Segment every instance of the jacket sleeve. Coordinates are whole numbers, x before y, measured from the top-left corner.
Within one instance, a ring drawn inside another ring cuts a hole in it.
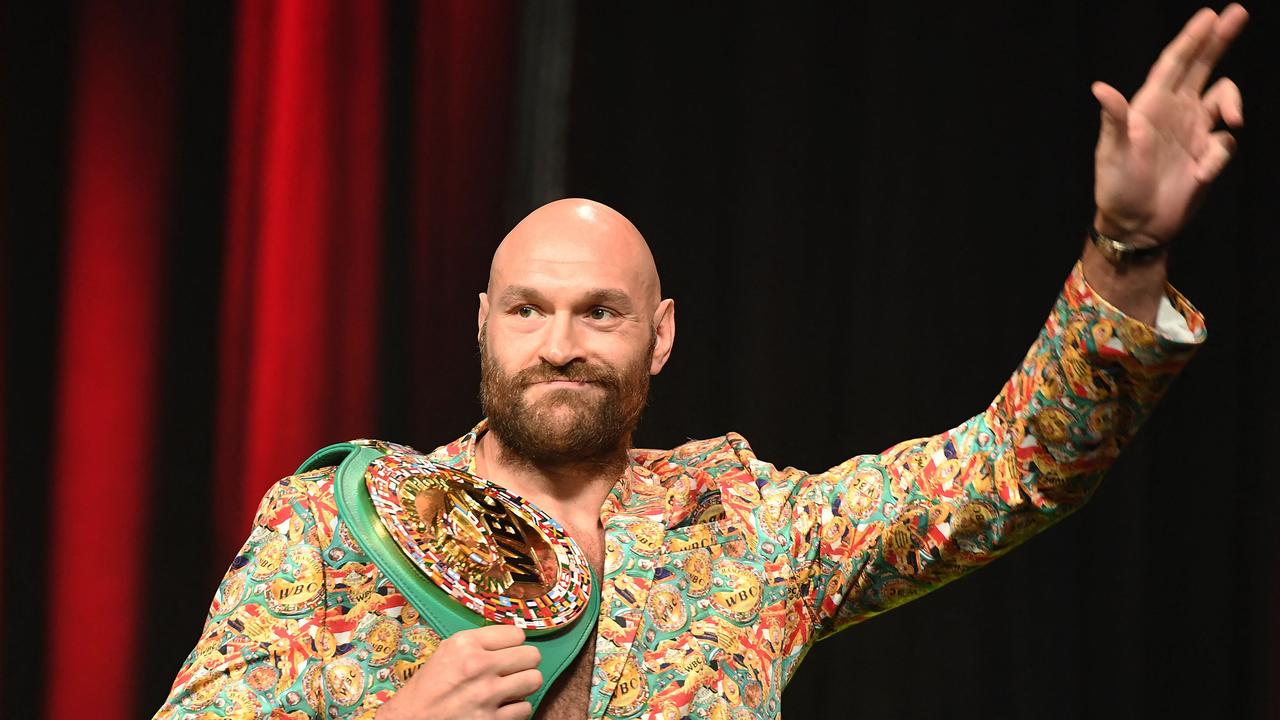
[[[328,528],[319,522],[310,489],[313,481],[333,472],[329,469],[287,478],[276,483],[262,500],[249,537],[217,589],[201,636],[178,673],[168,699],[154,717],[158,720],[176,720],[182,718],[279,717],[292,719],[322,717],[321,674],[323,661],[315,643],[316,633],[324,627],[326,586],[322,550]]]
[[[796,581],[817,637],[825,636],[906,602],[982,566],[1080,507],[1204,338],[1203,317],[1170,286],[1166,297],[1186,322],[1181,342],[1123,314],[1089,288],[1077,263],[1034,345],[985,411],[940,435],[900,443],[879,454],[856,457],[822,474],[804,476],[794,487],[792,541],[798,553]]]

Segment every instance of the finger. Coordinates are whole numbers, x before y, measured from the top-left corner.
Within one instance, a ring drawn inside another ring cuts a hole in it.
[[[1211,134],[1206,151],[1197,159],[1195,174],[1196,180],[1202,184],[1210,183],[1222,172],[1234,154],[1236,147],[1236,140],[1228,131],[1219,131]]]
[[[1210,114],[1211,125],[1215,125],[1221,120],[1231,127],[1243,127],[1243,103],[1241,93],[1237,85],[1228,78],[1221,78],[1207,91],[1202,99],[1202,106]]]
[[[1127,141],[1127,128],[1128,102],[1120,92],[1108,84],[1098,81],[1091,86],[1091,91],[1101,107],[1101,127],[1100,132],[1103,139],[1123,143]]]
[[[522,629],[510,625],[496,624],[475,629],[462,631],[451,637],[460,637],[464,635],[478,643],[483,650],[498,650],[518,646],[524,642],[525,635]]]
[[[529,669],[499,678],[494,685],[494,697],[510,701],[518,701],[537,691],[541,687],[543,677],[541,672],[536,669]]]
[[[494,672],[498,675],[505,676],[533,668],[536,668],[540,660],[540,651],[532,645],[522,645],[514,647],[493,651]]]
[[[1162,52],[1147,77],[1147,84],[1164,90],[1172,91],[1177,88],[1186,75],[1192,61],[1211,32],[1217,17],[1216,13],[1207,8],[1202,8],[1188,22],[1179,34]]]
[[[508,704],[501,707],[496,711],[495,716],[498,720],[525,720],[531,716],[533,711],[531,703],[527,701],[520,701],[520,702]]]
[[[1238,4],[1231,4],[1217,18],[1206,40],[1190,64],[1189,69],[1178,87],[1198,94],[1202,91],[1218,62],[1227,49],[1241,32],[1248,20],[1249,16],[1246,10]]]

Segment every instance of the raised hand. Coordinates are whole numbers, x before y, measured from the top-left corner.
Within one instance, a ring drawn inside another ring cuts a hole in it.
[[[1240,4],[1230,4],[1220,15],[1207,8],[1198,11],[1163,52],[1130,102],[1117,89],[1098,81],[1091,88],[1102,108],[1102,123],[1096,151],[1095,190],[1096,213],[1095,225],[1102,233],[1142,247],[1167,242],[1182,228],[1207,188],[1228,163],[1237,145],[1228,130],[1213,131],[1219,120],[1229,127],[1243,126],[1242,97],[1235,83],[1222,77],[1205,93],[1205,86],[1216,64],[1247,22],[1248,14]]]
[[[536,668],[541,656],[537,648],[524,644],[524,631],[508,625],[492,625],[457,633],[444,640],[413,676],[377,713],[376,720],[523,720],[531,715],[531,705],[525,698],[541,688],[542,676]]]

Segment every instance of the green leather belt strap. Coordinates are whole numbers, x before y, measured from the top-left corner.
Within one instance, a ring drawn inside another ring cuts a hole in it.
[[[403,552],[384,527],[371,501],[365,482],[365,473],[369,464],[385,453],[375,448],[351,443],[340,443],[321,449],[299,467],[297,474],[337,465],[334,492],[340,520],[345,522],[352,535],[377,566],[440,636],[446,638],[457,632],[491,624],[486,619],[464,607],[428,579]],[[541,657],[538,667],[543,676],[543,686],[528,699],[535,710],[549,687],[581,651],[595,624],[600,604],[599,581],[594,572],[589,605],[585,612],[568,627],[541,631],[526,631],[526,643],[538,647]]]

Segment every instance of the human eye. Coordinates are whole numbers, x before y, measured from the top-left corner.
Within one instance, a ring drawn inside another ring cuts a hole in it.
[[[605,307],[597,306],[592,308],[588,311],[588,315],[592,320],[599,321],[607,320],[616,316],[614,312]]]
[[[521,305],[514,309],[514,314],[523,319],[529,319],[534,317],[538,311],[532,305]]]

